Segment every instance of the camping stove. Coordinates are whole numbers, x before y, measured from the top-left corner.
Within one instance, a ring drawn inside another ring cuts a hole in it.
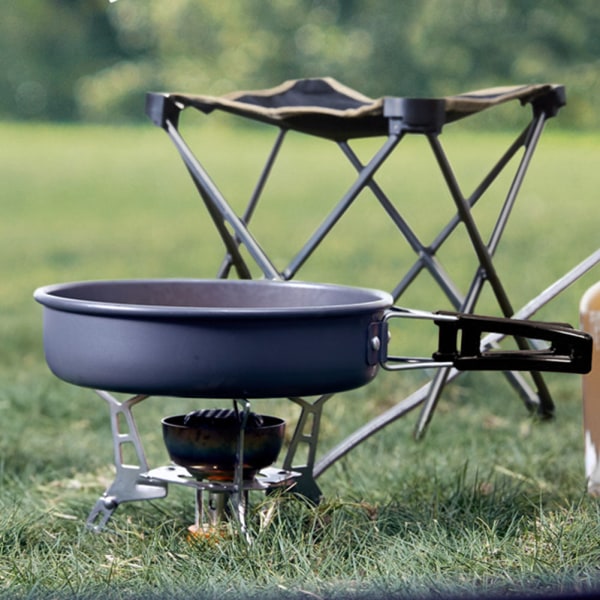
[[[138,500],[150,500],[166,496],[170,484],[182,485],[195,490],[195,523],[188,528],[191,535],[218,536],[230,522],[247,537],[246,511],[249,491],[265,492],[278,488],[288,489],[294,486],[300,473],[270,466],[276,461],[282,446],[285,430],[285,421],[277,417],[252,413],[248,400],[233,400],[233,409],[204,409],[181,415],[167,417],[162,420],[163,440],[173,464],[149,469],[132,414],[132,407],[148,397],[137,396],[121,403],[107,392],[96,391],[110,405],[115,455],[116,477],[109,488],[97,502],[88,519],[87,526],[96,531],[101,531],[120,503]],[[139,465],[124,464],[122,448],[124,444],[132,444],[137,455]],[[268,523],[269,515],[263,515],[262,524]],[[128,425],[128,432],[120,431],[124,424]]]
[[[164,467],[150,472],[149,476],[173,483],[185,483],[196,488],[196,521],[189,529],[193,535],[217,533],[232,516],[244,532],[246,528],[245,515],[249,491],[290,485],[293,473],[271,467],[281,450],[285,429],[285,421],[279,418],[250,412],[250,404],[246,401],[234,401],[233,409],[207,409],[165,418],[162,422],[164,442],[174,466]],[[238,402],[243,402],[243,410],[239,409]],[[205,494],[209,497],[206,503]]]

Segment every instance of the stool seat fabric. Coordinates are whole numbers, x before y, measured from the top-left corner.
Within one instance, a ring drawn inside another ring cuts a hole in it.
[[[238,91],[221,96],[169,93],[170,98],[184,107],[194,107],[207,114],[217,109],[285,128],[335,140],[386,135],[390,126],[384,110],[386,101],[395,97],[389,96],[372,99],[330,77],[289,80],[273,88],[251,91]],[[512,100],[518,100],[523,104],[530,103],[554,90],[563,89],[560,85],[544,83],[540,84],[518,85],[490,88],[439,98],[408,98],[413,102],[437,100],[443,103],[443,122],[448,123]]]

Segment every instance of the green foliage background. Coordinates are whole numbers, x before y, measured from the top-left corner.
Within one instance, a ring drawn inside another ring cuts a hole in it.
[[[600,95],[600,4],[594,0],[318,0],[131,0],[23,0],[3,3],[0,24],[0,118],[114,121],[126,119],[143,119],[143,94],[151,89],[219,94],[239,89],[268,87],[290,78],[330,75],[372,97],[383,95],[445,95],[493,85],[555,81],[567,85],[570,109],[560,121],[562,127],[597,128],[599,119],[595,106]]]

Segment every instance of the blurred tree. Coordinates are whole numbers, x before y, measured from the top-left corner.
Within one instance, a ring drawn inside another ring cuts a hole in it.
[[[570,108],[560,120],[563,125],[596,126],[600,120],[595,109],[600,92],[600,4],[595,0],[370,0],[172,0],[41,0],[22,0],[3,4],[0,26],[0,114],[44,118],[81,118],[98,120],[143,119],[143,95],[147,90],[192,91],[211,94],[271,86],[291,78],[330,75],[370,96],[391,95],[444,95],[487,86],[527,82],[561,82],[567,86]]]
[[[96,71],[104,65],[111,65],[123,54],[116,42],[115,32],[108,20],[106,10],[107,1],[99,0],[87,0],[83,2],[71,0],[20,0],[2,3],[0,25],[0,114],[25,118],[69,120],[78,117],[77,101],[74,92],[74,84],[84,74]]]

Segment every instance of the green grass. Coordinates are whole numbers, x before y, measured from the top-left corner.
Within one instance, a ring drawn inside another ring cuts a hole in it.
[[[396,422],[340,460],[318,480],[327,499],[316,508],[289,496],[279,499],[274,523],[265,531],[257,531],[251,548],[235,537],[216,544],[186,541],[186,527],[193,519],[193,501],[188,489],[171,489],[168,499],[120,506],[105,533],[95,536],[82,527],[87,514],[112,477],[108,416],[105,406],[93,393],[56,380],[46,369],[41,346],[41,308],[31,299],[34,287],[67,280],[142,277],[213,277],[223,256],[219,242],[188,177],[165,134],[151,126],[111,128],[2,124],[0,231],[0,405],[4,422],[0,444],[0,597],[291,597],[336,597],[524,594],[586,591],[599,586],[600,526],[597,501],[585,493],[580,378],[556,374],[547,377],[557,405],[557,419],[543,423],[530,416],[499,374],[469,374],[446,389],[426,439],[419,443],[412,440],[413,415]],[[517,309],[598,247],[597,195],[600,148],[598,137],[553,132],[549,124],[498,251],[497,264]],[[255,234],[282,267],[348,185],[353,174],[336,148],[291,134],[252,226]],[[338,282],[390,289],[413,258],[368,193],[363,195],[297,277],[301,279]],[[431,238],[450,213],[450,202],[423,141],[413,137],[400,145],[397,162],[388,164],[377,177],[425,241]],[[235,130],[209,120],[189,139],[225,194],[239,211],[250,193],[272,138],[254,129]],[[424,375],[382,374],[368,387],[333,398],[325,408],[321,453],[414,389]],[[463,133],[450,127],[441,138],[456,159],[455,170],[467,193],[507,143],[506,134]],[[160,418],[209,401],[150,399],[136,417],[153,466],[167,460],[158,425]],[[597,268],[541,311],[538,318],[577,323],[579,297],[598,277]],[[475,261],[460,229],[439,257],[461,286],[467,284]],[[425,310],[449,307],[425,275],[400,303]],[[477,217],[489,233],[501,195],[495,194],[476,208]],[[256,410],[296,418],[289,403],[266,399],[255,402]],[[430,343],[419,336],[403,325],[397,335],[408,349]],[[480,312],[498,312],[488,291],[481,297]],[[366,140],[357,149],[366,160],[375,144]]]

